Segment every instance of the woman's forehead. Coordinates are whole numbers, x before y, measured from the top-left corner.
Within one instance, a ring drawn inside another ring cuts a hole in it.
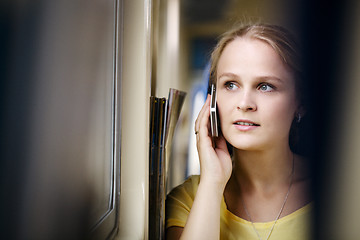
[[[280,55],[267,43],[260,40],[248,38],[236,38],[225,47],[219,59],[217,69],[217,78],[224,74],[232,74],[239,75],[252,73],[261,76],[274,76],[280,78],[289,78],[289,75],[292,75],[290,70],[283,62]]]

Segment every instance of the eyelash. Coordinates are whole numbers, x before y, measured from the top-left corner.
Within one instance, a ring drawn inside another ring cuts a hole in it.
[[[237,85],[233,82],[226,82],[224,85],[227,90],[232,90],[232,88],[230,88],[230,85],[236,86]]]
[[[268,90],[263,90],[261,91],[267,92],[271,92],[277,89],[276,88],[274,85],[267,83],[260,83],[259,85],[258,83],[257,89],[260,90],[261,90],[261,87],[266,86],[271,88],[271,90],[267,91]],[[235,83],[230,81],[228,83],[227,81],[224,85],[227,90],[233,90],[234,87],[237,87]],[[230,87],[231,86],[233,87]]]
[[[261,87],[266,86],[271,88],[271,90],[269,91],[264,90],[264,92],[271,92],[275,90],[276,90],[275,86],[271,85],[273,84],[265,83],[261,83],[258,85],[258,89],[261,90]]]

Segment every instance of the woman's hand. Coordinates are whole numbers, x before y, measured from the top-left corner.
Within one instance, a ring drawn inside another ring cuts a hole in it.
[[[232,162],[224,137],[221,135],[213,142],[209,132],[210,100],[209,95],[195,123],[195,129],[201,172],[200,181],[192,207],[188,216],[186,224],[184,228],[169,228],[167,232],[167,237],[173,239],[178,239],[181,234],[181,239],[213,239],[218,240],[220,235],[220,209],[224,191],[226,184],[230,177],[232,169]]]
[[[197,144],[197,148],[199,156],[200,161],[201,177],[201,183],[205,182],[208,184],[214,185],[219,187],[223,190],[225,186],[231,175],[232,168],[232,164],[231,157],[228,151],[225,139],[219,131],[219,137],[212,139],[210,131],[210,123],[209,119],[210,113],[210,95],[208,95],[207,99],[199,114],[197,119],[195,123],[195,129]]]

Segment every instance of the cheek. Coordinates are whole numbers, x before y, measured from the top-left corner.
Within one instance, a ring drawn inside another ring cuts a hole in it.
[[[295,102],[291,101],[278,101],[278,102],[271,103],[273,104],[267,106],[267,115],[266,113],[267,118],[272,120],[272,121],[284,126],[288,125],[290,126],[292,122],[295,115],[296,110],[296,106]]]
[[[218,117],[220,121],[220,127],[223,128],[223,124],[224,122],[228,122],[230,118],[231,114],[233,108],[231,107],[232,105],[230,101],[224,101],[224,99],[218,97],[217,102],[217,107]]]
[[[224,122],[224,116],[226,116],[226,109],[221,104],[217,103],[217,113],[219,114],[217,114],[221,125],[222,122]]]
[[[229,115],[233,108],[233,104],[230,98],[226,98],[221,96],[217,96],[217,109],[219,117],[222,118]]]

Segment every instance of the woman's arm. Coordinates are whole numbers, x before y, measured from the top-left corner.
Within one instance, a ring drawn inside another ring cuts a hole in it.
[[[209,108],[210,100],[208,95],[207,100],[199,114],[195,124],[195,131],[197,131],[197,147],[199,155],[201,172],[200,181],[194,201],[184,228],[176,227],[172,227],[167,230],[167,239],[179,239],[181,234],[181,239],[219,239],[220,231],[220,208],[224,189],[229,178],[230,178],[232,167],[231,159],[228,152],[225,139],[221,136],[216,140],[216,147],[214,148],[212,140],[209,134]]]
[[[194,202],[187,220],[185,227],[182,232],[181,239],[219,239],[220,231],[220,207],[223,194],[223,189],[213,185],[206,183],[200,181],[200,182]]]

